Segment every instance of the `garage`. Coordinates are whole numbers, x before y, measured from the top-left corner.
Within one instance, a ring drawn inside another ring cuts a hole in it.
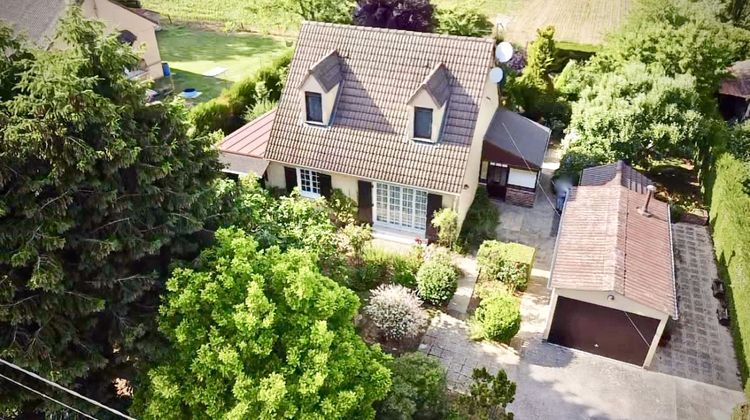
[[[568,192],[560,221],[548,286],[552,289],[549,312],[544,338],[549,342],[648,368],[657,350],[660,339],[669,318],[678,319],[674,273],[669,205],[654,198],[652,182],[628,165],[621,161],[616,163],[583,170],[579,185]]]
[[[638,365],[644,364],[660,322],[658,319],[642,316],[634,313],[602,306],[564,297],[558,297],[555,312],[548,337],[549,342]]]

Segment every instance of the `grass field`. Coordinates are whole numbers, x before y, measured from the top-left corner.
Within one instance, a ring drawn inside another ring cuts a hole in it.
[[[258,13],[251,8],[252,0],[141,0],[143,7],[157,11],[161,14],[163,23],[183,23],[213,26],[217,29],[229,29],[233,30],[280,34],[296,33],[300,21],[299,17],[292,16],[280,10],[276,11],[265,10]]]
[[[603,42],[607,33],[619,27],[624,21],[633,3],[633,0],[528,0],[509,14],[510,21],[506,28],[506,37],[516,43],[524,44],[536,37],[536,29],[548,25],[553,25],[556,29],[555,39],[580,44],[597,45]]]
[[[278,55],[285,47],[286,41],[280,38],[243,33],[225,33],[174,26],[166,26],[157,35],[162,60],[168,62],[174,74],[175,91],[178,92],[185,88],[192,87],[204,93],[195,102],[203,102],[219,95],[222,89],[251,74],[258,68]],[[209,77],[202,74],[215,67],[224,67],[228,71],[217,77]]]

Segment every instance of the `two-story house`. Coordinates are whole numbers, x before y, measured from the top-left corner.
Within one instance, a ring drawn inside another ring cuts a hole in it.
[[[251,172],[266,177],[267,185],[293,190],[296,186],[305,197],[327,196],[332,189],[339,189],[358,203],[360,220],[373,224],[375,233],[410,238],[431,236],[431,215],[442,206],[456,209],[461,223],[465,217],[480,183],[485,183],[492,195],[523,205],[532,205],[540,169],[549,138],[549,130],[499,106],[499,88],[488,77],[494,63],[494,42],[490,39],[451,36],[354,26],[307,22],[302,25],[286,84],[277,108],[228,136],[219,146],[228,172],[241,174]]]

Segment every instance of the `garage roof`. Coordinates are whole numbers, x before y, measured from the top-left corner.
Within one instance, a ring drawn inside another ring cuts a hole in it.
[[[647,216],[640,212],[646,203],[647,193],[646,186],[653,184],[650,180],[620,160],[616,163],[583,170],[581,185],[572,189],[568,196],[561,219],[550,283],[550,287],[583,290],[613,291],[637,302],[677,318],[669,204],[653,199],[649,203]]]

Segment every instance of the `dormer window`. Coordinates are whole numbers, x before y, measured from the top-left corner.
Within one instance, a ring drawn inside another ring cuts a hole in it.
[[[433,110],[429,108],[415,107],[414,110],[414,138],[419,139],[432,140]]]
[[[322,97],[320,93],[310,92],[305,92],[306,121],[312,123],[318,124],[322,124],[323,122]]]
[[[443,64],[439,64],[431,71],[414,91],[407,104],[410,110],[407,136],[413,140],[424,142],[437,143],[441,137],[441,130],[451,94],[450,75],[447,69]]]

